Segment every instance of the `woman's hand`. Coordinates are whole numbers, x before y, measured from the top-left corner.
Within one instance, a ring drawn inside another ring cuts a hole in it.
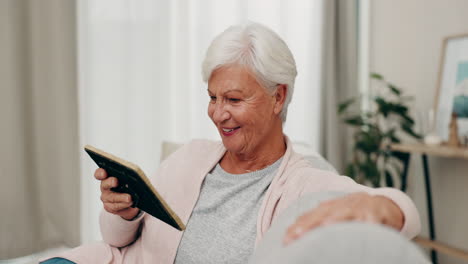
[[[139,212],[139,208],[131,208],[133,202],[130,194],[114,192],[110,189],[118,186],[118,179],[114,177],[108,177],[107,173],[103,168],[98,168],[94,173],[95,178],[101,181],[100,190],[101,188],[101,200],[103,203],[104,209],[108,212],[118,215],[127,220],[132,220]]]
[[[399,230],[403,227],[404,220],[404,216],[399,207],[391,200],[383,196],[372,196],[366,193],[354,193],[343,197],[323,202],[319,206],[297,218],[295,223],[290,226],[287,231],[284,240],[285,245],[299,238],[308,231],[319,226],[329,225],[334,223],[346,221],[360,221],[387,225]]]

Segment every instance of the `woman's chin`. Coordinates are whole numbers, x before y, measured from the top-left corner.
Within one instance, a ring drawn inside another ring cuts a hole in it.
[[[228,152],[236,153],[240,153],[241,152],[243,148],[242,145],[236,142],[235,142],[231,139],[222,138],[222,141],[224,146]]]

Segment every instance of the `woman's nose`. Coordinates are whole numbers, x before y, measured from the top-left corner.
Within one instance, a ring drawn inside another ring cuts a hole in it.
[[[217,123],[221,123],[229,119],[230,117],[230,115],[226,108],[226,106],[224,103],[220,102],[216,102],[214,111],[213,116],[213,121],[215,121]]]

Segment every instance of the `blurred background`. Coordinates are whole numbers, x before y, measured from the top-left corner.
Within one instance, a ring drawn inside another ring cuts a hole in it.
[[[410,111],[429,111],[434,105],[443,40],[446,36],[468,33],[468,1],[460,0],[232,0],[221,1],[207,0],[0,0],[0,218],[0,263],[34,263],[38,256],[100,239],[98,216],[101,207],[99,185],[92,175],[96,166],[83,150],[84,144],[90,144],[138,164],[149,176],[156,172],[160,159],[162,142],[187,142],[194,138],[220,139],[206,113],[208,100],[206,84],[201,80],[201,63],[210,41],[229,26],[250,20],[264,24],[278,33],[288,44],[296,60],[298,72],[292,103],[289,108],[285,131],[293,141],[302,143],[322,155],[342,173],[350,157],[352,134],[337,117],[337,103],[353,96],[373,94],[368,76],[370,72],[378,72],[403,87],[405,93],[416,96]],[[430,158],[432,171],[435,224],[439,240],[468,250],[467,170],[468,162],[456,159]],[[426,201],[421,167],[417,159],[410,168],[407,192],[417,204],[423,224],[422,235],[428,235]],[[439,255],[440,263],[468,263],[449,256]],[[365,99],[360,107],[369,107]]]

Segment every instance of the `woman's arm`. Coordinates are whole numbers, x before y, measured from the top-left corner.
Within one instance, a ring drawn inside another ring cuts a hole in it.
[[[335,175],[331,173],[326,173],[323,175],[315,175],[311,177],[298,177],[289,187],[291,194],[291,189],[296,191],[301,196],[307,193],[325,191],[336,191],[350,193],[350,194],[341,198],[325,202],[317,208],[306,213],[297,219],[296,223],[292,225],[285,240],[290,241],[301,236],[304,233],[318,226],[345,221],[360,221],[378,223],[386,225],[398,230],[406,237],[411,238],[417,235],[420,231],[420,221],[419,214],[412,200],[404,193],[399,190],[392,188],[372,188],[355,183],[352,179],[348,177]]]
[[[101,182],[100,186],[101,192],[101,200],[103,204],[103,209],[100,215],[100,227],[103,238],[105,242],[113,246],[120,247],[126,246],[136,240],[139,235],[139,227],[143,218],[142,214],[139,215],[140,209],[131,207],[133,203],[132,198],[129,194],[123,193],[119,193],[112,191],[112,188],[118,186],[118,179],[108,175],[104,169],[98,168],[95,172],[95,178]]]
[[[401,230],[404,222],[404,217],[403,213],[397,205],[391,200],[383,196],[379,195],[374,196],[364,192],[358,192],[320,203],[317,208],[310,210],[296,219],[295,223],[288,228],[284,241],[285,244],[297,239],[309,231],[321,226],[326,226],[341,222],[354,221],[386,225],[397,230]]]
[[[143,221],[145,213],[143,212],[135,219],[130,221],[126,220],[119,216],[108,212],[106,210],[102,210],[100,214],[100,228],[101,232],[104,242],[112,246],[119,247],[123,247],[128,245],[132,243],[139,237],[140,233],[140,227]]]

